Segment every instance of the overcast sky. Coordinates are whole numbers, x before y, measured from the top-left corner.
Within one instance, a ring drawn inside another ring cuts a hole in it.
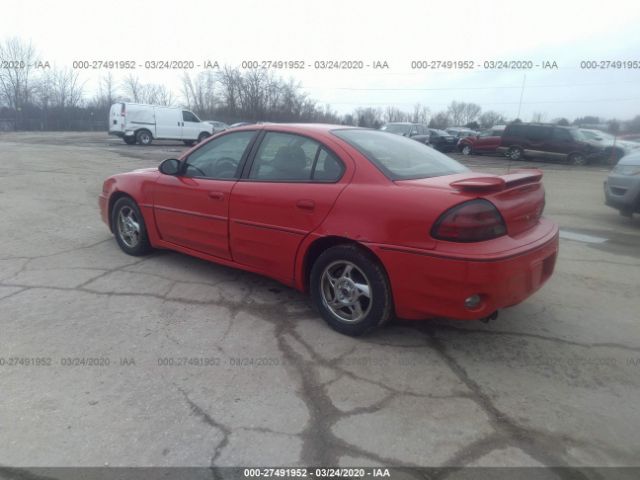
[[[22,0],[3,3],[0,18],[0,37],[17,36],[33,41],[42,58],[64,68],[76,60],[189,60],[201,63],[208,59],[239,66],[243,60],[303,60],[311,65],[316,60],[387,60],[390,70],[330,71],[282,71],[281,76],[299,79],[310,96],[344,114],[358,107],[395,105],[409,111],[417,101],[429,107],[433,114],[453,100],[472,101],[512,118],[516,117],[525,73],[526,77],[520,117],[528,121],[534,112],[544,113],[546,120],[590,114],[624,119],[640,114],[640,70],[580,70],[580,60],[640,60],[640,2],[636,1],[458,1],[452,2],[401,1],[389,2],[330,0],[311,2],[283,0],[221,2],[193,0],[159,1]],[[509,60],[556,61],[559,70],[501,71],[411,71],[410,61],[417,60]],[[178,92],[180,72],[135,70],[142,80],[167,84]],[[83,73],[87,91],[94,90],[99,73]]]

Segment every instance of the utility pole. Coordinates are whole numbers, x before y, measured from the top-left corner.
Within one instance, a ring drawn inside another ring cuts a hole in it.
[[[525,88],[526,78],[526,74],[524,74],[521,91],[518,109],[518,113],[516,118],[520,118],[523,96]]]

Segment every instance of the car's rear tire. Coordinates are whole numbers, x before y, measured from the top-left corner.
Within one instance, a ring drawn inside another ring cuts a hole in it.
[[[124,138],[123,136],[123,141],[128,145],[134,145],[136,142],[136,138],[131,136],[125,136]]]
[[[152,133],[147,130],[141,130],[137,132],[136,136],[136,140],[138,144],[146,146],[151,145],[151,144],[153,140]]]
[[[393,314],[393,303],[390,286],[385,271],[377,260],[370,254],[360,247],[346,244],[334,246],[324,251],[317,259],[313,265],[310,276],[310,289],[313,304],[328,324],[335,330],[346,335],[357,336],[364,334],[389,321]]]
[[[470,145],[464,145],[461,150],[461,153],[466,156],[471,155],[472,151],[472,149]]]
[[[129,197],[122,197],[115,202],[111,212],[111,224],[118,244],[123,251],[128,254],[134,256],[141,256],[149,253],[152,249],[148,237],[144,219],[135,201]]]
[[[570,165],[578,166],[582,166],[587,165],[588,161],[586,157],[583,154],[575,152],[577,153],[573,153],[568,156],[568,161]]]
[[[524,156],[524,154],[522,148],[518,147],[510,147],[507,152],[506,156],[510,159],[514,161],[522,160]]]
[[[194,145],[194,141],[192,140],[183,140],[183,142],[186,146],[190,146],[189,147]]]

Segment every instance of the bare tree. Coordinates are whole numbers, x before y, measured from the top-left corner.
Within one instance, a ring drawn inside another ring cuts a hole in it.
[[[37,90],[40,103],[48,105],[52,107],[67,108],[74,108],[79,106],[83,99],[83,92],[84,86],[80,81],[79,72],[69,68],[58,69],[58,67],[44,73]]]
[[[187,106],[193,110],[200,114],[210,114],[215,108],[218,102],[217,101],[215,93],[217,81],[215,75],[212,71],[208,70],[192,77],[189,73],[185,71],[182,78],[182,94]]]
[[[409,114],[405,112],[394,106],[387,106],[384,112],[384,119],[386,123],[395,122],[404,122],[409,121]]]
[[[542,112],[535,112],[532,114],[531,121],[535,123],[539,123],[543,122],[546,116],[546,114]]]
[[[494,111],[486,111],[479,116],[479,121],[481,128],[490,128],[496,125],[505,123],[504,117],[500,114]]]
[[[382,113],[380,109],[368,107],[366,108],[358,108],[354,112],[358,126],[372,128],[379,128],[383,124],[382,117]]]
[[[481,107],[474,103],[463,103],[464,106],[463,111],[462,125],[466,125],[476,121],[481,111]]]
[[[452,123],[451,119],[448,112],[442,111],[435,114],[431,119],[429,123],[429,127],[439,129],[443,129],[449,127]],[[455,122],[454,125],[458,125]]]
[[[118,94],[117,86],[115,80],[111,71],[109,71],[99,79],[98,86],[98,91],[93,102],[97,107],[103,109],[108,108],[115,102],[119,95]]]
[[[142,91],[143,87],[138,77],[130,73],[123,81],[122,87],[123,87],[125,95],[127,95],[132,101],[137,103],[142,102]]]
[[[414,110],[411,119],[412,122],[417,123],[427,124],[429,119],[430,113],[429,108],[419,103],[414,105]]]
[[[22,110],[29,102],[34,90],[34,86],[31,81],[34,64],[38,58],[37,53],[31,42],[26,42],[18,38],[13,37],[5,40],[0,44],[0,64],[3,66],[0,69],[0,102],[6,103],[9,108],[15,110],[16,114],[16,123],[20,125],[21,121]]]
[[[447,113],[451,123],[455,126],[459,126],[463,124],[463,121],[465,117],[466,103],[462,102],[453,101],[447,108]]]

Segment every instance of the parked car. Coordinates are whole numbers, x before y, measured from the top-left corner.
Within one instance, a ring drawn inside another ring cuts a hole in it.
[[[602,150],[603,157],[601,160],[607,163],[612,163],[617,161],[626,155],[640,149],[640,143],[618,138],[613,135],[597,130],[580,128],[579,130],[587,142],[593,144]]]
[[[500,126],[495,126],[490,129],[482,131],[476,136],[471,136],[460,139],[458,143],[458,150],[464,155],[488,153],[497,153],[498,149],[501,145],[501,140],[505,125]]]
[[[110,109],[109,118],[109,135],[114,135],[123,138],[124,142],[130,145],[137,143],[141,145],[150,145],[154,139],[161,140],[181,140],[187,145],[192,145],[196,142],[200,142],[213,133],[213,126],[209,123],[201,121],[193,112],[179,108],[123,102],[113,104]]]
[[[403,122],[395,122],[391,123],[388,123],[381,127],[381,130],[390,133],[401,135],[412,139],[422,143],[428,144],[430,136],[428,129],[425,125],[419,123]]]
[[[544,197],[541,170],[525,170],[505,175],[474,173],[449,157],[408,138],[375,130],[329,125],[262,124],[224,131],[177,158],[167,159],[158,166],[115,175],[105,180],[99,202],[102,220],[109,226],[122,250],[129,255],[144,255],[154,248],[168,249],[267,276],[312,295],[312,301],[330,327],[349,335],[363,334],[396,316],[408,319],[443,317],[471,320],[495,318],[498,309],[519,303],[536,291],[552,274],[558,248],[558,226],[542,216]]]
[[[621,158],[604,183],[605,203],[610,206],[619,210],[622,215],[630,216],[634,213],[640,213],[640,151],[636,151]]]
[[[583,165],[602,158],[603,149],[587,142],[578,129],[551,124],[531,123],[513,123],[507,125],[502,136],[501,146],[498,151],[503,152],[512,160],[520,160],[526,157],[532,157],[555,160],[564,161],[574,165]]]
[[[206,122],[211,124],[213,127],[213,133],[218,133],[227,129],[230,128],[229,125],[224,122],[211,120],[207,120]]]
[[[240,127],[254,124],[256,122],[251,122],[241,121],[243,122],[239,122],[232,124],[228,127],[229,129],[233,128],[237,128]]]
[[[478,132],[468,128],[464,127],[451,127],[444,130],[451,135],[452,135],[460,140],[461,139],[472,136],[477,136]]]
[[[453,151],[457,148],[458,138],[442,130],[430,128],[429,131],[430,138],[429,139],[429,143],[437,150],[444,152],[448,152]]]

